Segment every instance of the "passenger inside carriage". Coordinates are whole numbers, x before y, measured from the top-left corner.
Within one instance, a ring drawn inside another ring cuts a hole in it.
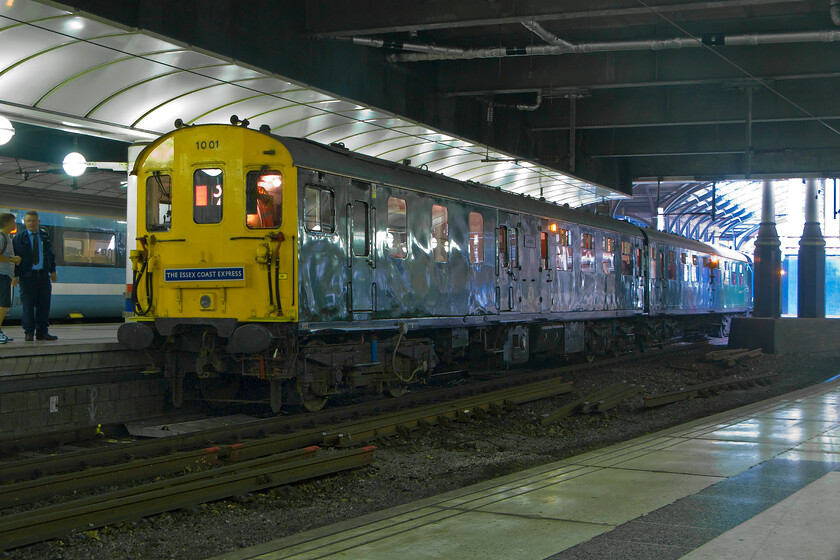
[[[282,196],[282,176],[279,171],[269,170],[264,168],[258,172],[254,171],[248,173],[246,181],[246,209],[247,213],[246,222],[248,227],[254,229],[262,229],[279,227],[281,220]]]

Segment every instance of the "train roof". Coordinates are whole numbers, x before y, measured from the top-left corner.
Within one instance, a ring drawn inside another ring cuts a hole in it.
[[[637,237],[644,236],[653,241],[742,261],[748,260],[743,254],[676,235],[639,227],[631,223],[553,203],[474,182],[464,182],[444,175],[397,162],[393,162],[357,153],[339,145],[326,145],[307,139],[280,136],[229,124],[210,124],[193,126],[219,126],[246,134],[265,134],[281,142],[289,152],[295,165],[315,170],[354,178],[377,184],[396,186],[480,205],[520,212],[555,220],[595,227]],[[164,138],[177,133],[177,129],[162,136],[147,146],[137,160],[138,164],[146,153],[160,143]]]
[[[289,151],[296,165],[322,171],[365,179],[373,183],[386,184],[428,192],[477,204],[503,208],[558,220],[592,226],[634,236],[646,236],[651,240],[670,245],[674,245],[731,259],[745,261],[745,257],[740,253],[676,235],[638,227],[631,223],[563,206],[477,183],[460,181],[437,173],[356,153],[339,146],[329,146],[305,139],[276,136]]]

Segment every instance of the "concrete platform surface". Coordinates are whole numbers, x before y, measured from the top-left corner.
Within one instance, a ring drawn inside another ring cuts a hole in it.
[[[840,379],[809,388],[564,460],[373,514],[214,557],[218,560],[393,559],[511,559],[524,560],[561,559],[676,559],[811,558],[840,559],[840,532],[834,530],[840,487]],[[826,372],[827,379],[837,372]]]

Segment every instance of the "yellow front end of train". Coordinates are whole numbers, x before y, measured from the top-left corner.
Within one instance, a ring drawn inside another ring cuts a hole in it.
[[[167,335],[181,327],[207,325],[216,326],[219,336],[232,334],[231,330],[247,323],[277,323],[297,321],[295,250],[297,230],[296,172],[287,149],[272,136],[239,126],[223,125],[184,126],[160,138],[140,153],[133,172],[137,177],[137,249],[130,254],[135,277],[133,299],[137,321],[155,321],[158,334]]]

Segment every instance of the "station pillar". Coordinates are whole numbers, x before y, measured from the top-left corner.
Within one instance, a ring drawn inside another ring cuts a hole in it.
[[[825,240],[821,231],[819,219],[816,179],[807,179],[806,186],[805,213],[805,221],[803,233],[799,243],[798,264],[798,317],[807,318],[825,318]]]
[[[781,316],[781,242],[776,229],[775,220],[775,209],[773,184],[769,179],[762,182],[762,216],[755,245],[754,260],[754,316],[776,318]]]

